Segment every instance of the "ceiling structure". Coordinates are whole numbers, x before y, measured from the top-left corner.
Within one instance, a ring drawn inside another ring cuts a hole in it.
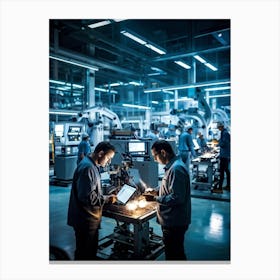
[[[197,20],[177,19],[121,20],[113,19],[107,20],[103,19],[61,20],[50,20],[50,107],[55,109],[82,110],[88,104],[84,102],[88,91],[88,77],[94,73],[95,81],[95,102],[111,108],[117,113],[122,114],[121,110],[128,109],[122,107],[123,103],[129,103],[148,107],[153,106],[153,110],[164,110],[163,102],[174,99],[174,93],[177,86],[178,89],[178,97],[192,97],[191,89],[199,86],[202,90],[221,87],[217,90],[210,90],[208,95],[221,96],[217,101],[218,106],[230,106],[230,20],[226,19]],[[188,69],[181,67],[182,63],[186,64]]]

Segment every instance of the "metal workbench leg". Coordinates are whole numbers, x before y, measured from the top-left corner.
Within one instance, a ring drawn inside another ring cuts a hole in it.
[[[134,224],[134,250],[135,256],[137,256],[142,257],[149,245],[149,222],[146,222],[142,224]]]

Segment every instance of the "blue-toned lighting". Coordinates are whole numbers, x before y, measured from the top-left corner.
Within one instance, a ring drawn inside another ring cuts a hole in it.
[[[107,20],[103,20],[105,21],[102,21],[88,25],[88,27],[93,29],[94,28],[95,28],[107,25],[111,23],[111,21]]]
[[[185,63],[181,61],[174,61],[175,63],[186,69],[191,69],[191,67]]]
[[[138,105],[130,104],[124,104],[121,106],[134,108],[143,109],[148,109],[146,110],[151,109],[150,107]]]

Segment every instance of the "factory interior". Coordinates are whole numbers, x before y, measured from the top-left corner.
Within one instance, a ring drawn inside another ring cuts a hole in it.
[[[0,280],[25,279],[33,280],[48,279],[87,280],[91,279],[138,280],[146,279],[175,280],[222,280],[229,279],[280,280],[280,274],[280,179],[280,123],[280,62],[280,0],[174,1],[96,1],[16,1],[2,0],[0,4],[0,61],[0,135]],[[170,143],[178,156],[181,132],[189,126],[193,126],[192,141],[196,148],[197,157],[192,157],[190,168],[191,221],[184,237],[184,250],[188,260],[170,261],[166,259],[162,228],[157,219],[159,203],[140,200],[139,189],[124,206],[119,204],[104,205],[98,243],[98,260],[82,261],[75,259],[76,241],[75,231],[67,221],[73,174],[77,167],[78,146],[84,133],[88,133],[91,152],[102,141],[108,141],[116,147],[116,152],[109,166],[101,173],[102,192],[120,194],[126,184],[137,189],[137,183],[153,188],[163,185],[164,167],[150,149],[156,139],[162,139]],[[220,159],[218,122],[223,122],[231,137],[231,155],[230,159],[231,189],[227,188],[227,176],[224,177],[223,192],[213,192],[219,178]],[[203,154],[199,147],[199,132],[206,138],[209,153]]]
[[[218,193],[212,192],[219,182],[219,144],[220,132],[216,124],[222,122],[229,133],[231,132],[231,19],[50,19],[49,24],[49,243],[50,249],[49,258],[51,262],[74,260],[75,242],[75,234],[72,228],[67,225],[67,213],[73,175],[77,165],[78,146],[83,133],[88,133],[91,152],[100,141],[109,141],[116,149],[116,153],[109,166],[103,169],[101,175],[103,194],[118,192],[128,180],[131,186],[136,187],[140,184],[154,188],[160,185],[165,167],[155,162],[151,153],[151,146],[156,139],[164,139],[170,143],[175,153],[179,154],[178,145],[180,134],[190,125],[193,129],[193,142],[197,157],[192,158],[190,166],[192,213],[192,221],[186,234],[184,244],[188,261],[214,261],[229,263],[231,259],[231,190],[227,185],[225,175],[223,192]],[[160,226],[156,221],[156,210],[153,204],[132,210],[116,206],[103,210],[99,240],[98,255],[101,261],[165,261],[164,248]],[[202,134],[207,143],[207,150],[203,150],[198,142],[198,134]]]

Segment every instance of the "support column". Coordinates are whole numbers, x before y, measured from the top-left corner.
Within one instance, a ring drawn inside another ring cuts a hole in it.
[[[177,88],[174,92],[174,109],[178,109],[178,91]]]
[[[189,79],[191,84],[195,84],[196,82],[196,62],[194,58],[193,59],[192,64],[192,68],[189,75]],[[189,88],[188,91],[188,97],[190,98],[194,98],[195,96],[195,88]]]
[[[90,108],[95,106],[95,72],[91,70],[87,70],[87,86],[88,84],[87,91],[86,99],[87,101],[87,105],[88,106],[85,106]]]

